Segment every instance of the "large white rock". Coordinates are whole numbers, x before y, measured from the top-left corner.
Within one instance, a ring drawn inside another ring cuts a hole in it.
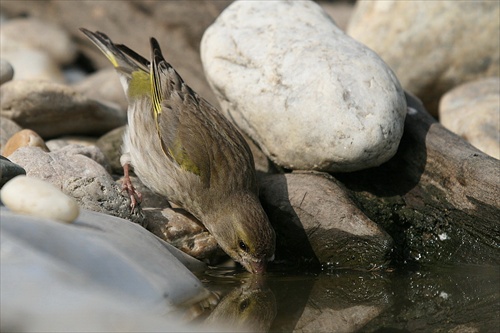
[[[371,50],[344,34],[318,5],[311,1],[239,1],[231,4],[205,32],[201,45],[201,55],[207,78],[218,98],[223,110],[241,129],[252,137],[272,160],[285,167],[295,169],[312,169],[328,171],[352,171],[379,165],[392,157],[396,151],[403,132],[406,104],[403,91],[396,77],[387,65]]]

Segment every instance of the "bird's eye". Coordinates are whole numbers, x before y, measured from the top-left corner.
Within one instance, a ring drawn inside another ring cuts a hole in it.
[[[247,245],[242,241],[240,239],[239,244],[240,249],[241,249],[246,252],[248,252],[248,250],[249,250]]]
[[[243,300],[239,305],[239,309],[241,313],[242,312],[250,305],[250,300],[248,299]]]

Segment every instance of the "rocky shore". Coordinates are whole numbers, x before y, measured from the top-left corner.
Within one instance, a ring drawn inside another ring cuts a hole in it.
[[[229,260],[206,229],[192,216],[146,188],[136,176],[131,179],[144,196],[140,211],[131,212],[129,198],[122,192],[120,156],[127,104],[117,75],[77,29],[81,27],[103,31],[114,40],[147,55],[148,37],[155,36],[161,43],[166,57],[192,88],[217,107],[242,131],[253,151],[260,188],[260,199],[277,234],[276,259],[269,269],[313,271],[342,269],[377,270],[396,269],[410,265],[457,264],[500,265],[500,49],[498,45],[500,5],[489,1],[473,5],[461,2],[362,2],[342,8],[336,2],[288,1],[251,2],[207,1],[193,6],[186,2],[112,2],[33,1],[1,3],[0,48],[0,167],[3,205],[1,209],[2,303],[11,319],[21,315],[23,303],[52,294],[74,292],[76,297],[103,308],[137,300],[133,318],[144,316],[136,330],[154,330],[166,323],[160,313],[174,313],[179,306],[211,307],[217,302],[193,273]],[[53,288],[34,288],[30,296],[4,292],[5,288],[18,290],[42,283]],[[44,323],[42,317],[58,309],[47,307],[37,323],[49,331],[58,328]],[[118,331],[120,326],[106,326],[102,315],[95,326]],[[180,322],[173,329],[211,331],[202,327],[184,327]],[[2,324],[2,330],[20,324],[14,320]],[[68,313],[80,310],[76,302],[67,306]],[[410,14],[419,11],[419,30]],[[155,309],[149,313],[140,312],[141,304]]]

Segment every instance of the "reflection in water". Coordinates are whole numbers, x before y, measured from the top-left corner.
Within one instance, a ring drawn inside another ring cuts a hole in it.
[[[272,291],[266,285],[264,277],[252,276],[248,280],[244,280],[241,286],[234,288],[230,293],[226,295],[208,317],[204,322],[210,326],[223,325],[237,332],[247,331],[256,332],[267,332],[276,316],[276,300]]]
[[[373,272],[333,271],[316,274],[280,273],[274,272],[254,280],[249,274],[227,271],[222,274],[216,271],[204,277],[204,282],[208,289],[217,291],[225,296],[209,316],[205,322],[230,327],[232,332],[239,328],[247,331],[292,332],[469,332],[495,332],[500,325],[500,267],[459,266],[427,268],[416,271]]]
[[[209,289],[222,291],[232,284],[233,289],[223,298],[206,320],[205,324],[229,327],[235,330],[257,332],[354,332],[375,317],[389,305],[389,295],[387,289],[387,280],[376,274],[350,271],[336,274],[307,274],[273,273],[260,277],[253,277],[246,273],[239,275],[234,272],[229,272],[212,271],[210,276],[205,276],[205,281]]]

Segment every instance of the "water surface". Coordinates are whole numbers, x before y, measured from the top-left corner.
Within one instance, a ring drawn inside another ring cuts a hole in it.
[[[240,270],[226,269],[212,269],[200,277],[207,288],[219,295],[220,303],[200,321],[225,325],[235,329],[259,332],[460,332],[499,332],[500,322],[500,267],[468,266],[451,267],[432,267],[415,270],[402,270],[363,272],[357,271],[327,271],[308,273],[272,271],[265,276],[258,278]]]

